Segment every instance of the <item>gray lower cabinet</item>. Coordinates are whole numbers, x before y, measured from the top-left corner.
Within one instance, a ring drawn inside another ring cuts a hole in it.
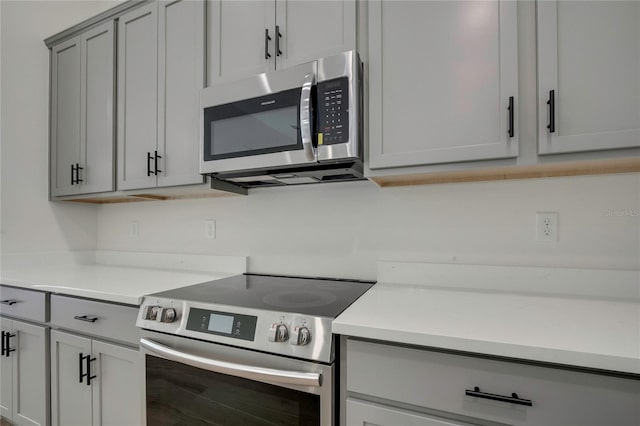
[[[69,426],[106,425],[132,426],[141,424],[141,388],[139,368],[139,352],[134,349],[53,329],[51,333],[51,374],[52,424]]]
[[[114,119],[115,55],[114,44],[115,37],[114,22],[111,20],[51,48],[51,137],[50,170],[51,196],[59,196],[114,191]]]
[[[180,0],[151,2],[119,17],[118,30],[118,134],[117,138],[118,156],[118,190],[150,188],[203,183],[203,178],[199,173],[199,94],[204,85],[204,34],[205,13],[203,0],[191,1]]]
[[[640,422],[640,379],[616,377],[588,372],[519,363],[384,344],[349,339],[347,343],[346,384],[347,389],[346,412],[347,426],[360,426],[371,424],[387,426],[490,424],[507,424],[517,426],[637,426]]]
[[[424,414],[365,401],[352,398],[348,398],[346,404],[347,419],[346,420],[347,425],[360,426],[375,425],[382,426],[466,426],[471,424],[435,417]]]
[[[104,425],[125,426],[142,424],[142,387],[138,343],[138,330],[135,325],[137,307],[97,301],[62,295],[51,295],[51,324],[55,329],[51,331],[51,407],[53,425],[100,426]]]
[[[3,354],[0,358],[1,387],[0,392],[0,415],[15,425],[45,426],[49,424],[48,334],[48,327],[6,318],[0,318],[0,326],[3,337]]]

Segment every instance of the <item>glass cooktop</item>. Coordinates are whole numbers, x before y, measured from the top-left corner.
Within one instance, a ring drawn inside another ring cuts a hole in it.
[[[204,283],[189,286],[153,294],[148,296],[184,301],[190,301],[284,312],[335,318],[352,303],[368,290],[375,283],[368,281],[362,281],[265,275],[253,274],[244,274]]]

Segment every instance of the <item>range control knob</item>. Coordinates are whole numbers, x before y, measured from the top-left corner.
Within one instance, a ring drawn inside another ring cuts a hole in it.
[[[288,329],[286,325],[281,323],[279,324],[273,323],[269,330],[268,340],[272,342],[285,342],[289,339],[289,334]]]
[[[177,316],[177,314],[174,308],[165,308],[167,309],[163,309],[161,320],[161,322],[166,323],[171,323],[175,321]]]
[[[302,346],[307,345],[311,342],[311,333],[308,327],[304,326],[300,326],[294,328],[292,335],[291,344],[296,345]]]

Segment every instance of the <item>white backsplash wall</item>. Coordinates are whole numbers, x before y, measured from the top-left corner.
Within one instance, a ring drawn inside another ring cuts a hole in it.
[[[364,278],[375,279],[377,260],[410,260],[442,263],[640,269],[640,174],[625,174],[422,186],[382,189],[369,182],[342,183],[253,190],[249,196],[104,205],[98,209],[98,248],[108,250],[129,250],[240,255],[250,255],[249,270],[254,272]],[[559,212],[559,241],[555,243],[535,241],[535,213],[551,211]],[[216,239],[206,239],[204,220],[216,220]],[[130,236],[130,221],[139,222],[138,238]]]
[[[48,203],[48,182],[49,54],[43,40],[48,37],[117,4],[112,1],[20,1],[1,0],[0,38],[2,57],[1,68],[1,114],[0,121],[1,143],[1,190],[0,251],[5,254],[12,253],[93,249],[96,244],[97,211],[94,206],[70,205],[66,203]]]

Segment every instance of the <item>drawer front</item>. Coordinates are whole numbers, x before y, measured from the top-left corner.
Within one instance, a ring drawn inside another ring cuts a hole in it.
[[[133,307],[56,295],[51,296],[51,320],[52,326],[94,336],[133,344],[137,346],[139,341],[139,334],[138,329],[135,325],[138,311],[138,307]]]
[[[46,322],[49,320],[48,309],[48,293],[11,287],[0,286],[0,314],[29,320],[39,322]]]
[[[347,391],[475,418],[515,425],[536,425],[555,426],[580,425],[637,426],[640,422],[640,380],[612,377],[579,372],[464,356],[350,340],[347,344]],[[466,395],[466,390],[473,390],[476,386],[482,392],[510,397],[515,392],[520,399],[531,399],[532,407]]]

